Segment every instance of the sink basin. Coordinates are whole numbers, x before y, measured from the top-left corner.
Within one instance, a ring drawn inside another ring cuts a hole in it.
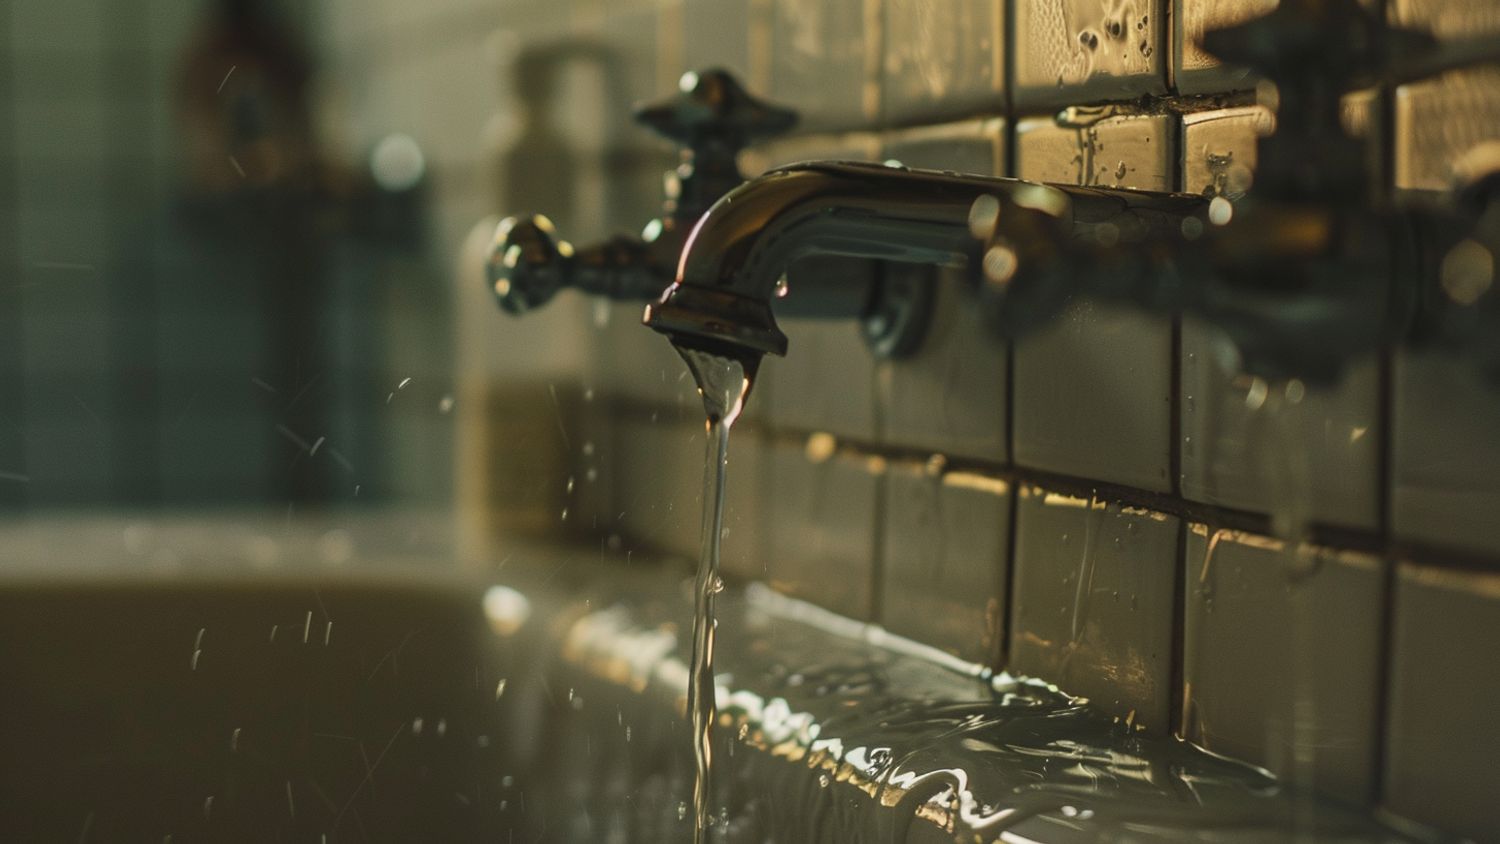
[[[462,568],[410,559],[383,567],[360,550],[358,566],[206,564],[124,574],[128,560],[79,572],[9,567],[0,587],[0,841],[688,841],[692,762],[684,717],[691,597],[685,565],[604,559],[599,549],[519,547],[498,566]],[[1046,683],[999,675],[752,585],[720,596],[715,842],[1214,840],[1423,841],[1441,837],[1287,791],[1268,773],[1108,718]],[[202,561],[222,558],[204,545]]]
[[[7,713],[0,730],[0,838],[13,841],[317,840],[492,840],[505,823],[505,769],[499,760],[500,710],[495,696],[512,641],[497,638],[485,623],[478,586],[389,577],[382,582],[221,580],[25,582],[0,587],[0,695]]]

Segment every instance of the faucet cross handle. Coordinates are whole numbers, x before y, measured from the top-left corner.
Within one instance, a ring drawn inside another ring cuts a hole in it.
[[[1361,0],[1285,0],[1272,11],[1239,24],[1206,32],[1202,46],[1220,59],[1251,68],[1281,86],[1303,86],[1319,80],[1338,93],[1346,93],[1386,81],[1394,69],[1438,47],[1436,39],[1426,32],[1389,26],[1384,19],[1366,9]]]
[[[638,107],[634,113],[637,121],[667,138],[696,152],[702,149],[723,147],[736,152],[753,143],[789,131],[796,123],[799,115],[794,111],[769,104],[749,94],[728,71],[715,68],[701,71],[689,71],[680,78],[678,94],[665,100]]]
[[[679,82],[679,92],[673,97],[636,108],[636,121],[683,147],[683,161],[677,172],[678,186],[667,209],[678,225],[686,228],[722,195],[743,182],[737,163],[738,153],[751,144],[790,131],[799,119],[796,111],[772,105],[750,95],[728,71],[717,68],[684,73]]]

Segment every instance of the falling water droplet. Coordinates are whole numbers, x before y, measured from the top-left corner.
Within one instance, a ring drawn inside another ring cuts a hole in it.
[[[776,282],[775,287],[775,296],[778,298],[785,298],[789,292],[789,285],[786,276],[782,275]]]
[[[499,700],[505,691],[508,679],[502,678],[498,682],[494,694],[495,700]]]
[[[1233,206],[1229,199],[1222,196],[1216,196],[1210,202],[1208,212],[1209,221],[1216,226],[1222,226],[1228,224],[1233,216]]]

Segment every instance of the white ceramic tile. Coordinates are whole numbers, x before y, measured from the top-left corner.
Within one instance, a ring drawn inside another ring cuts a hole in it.
[[[879,118],[878,51],[879,0],[773,0],[773,28],[770,47],[771,82],[769,96],[777,102],[797,109],[802,114],[801,125],[806,129],[850,128],[870,124]]]
[[[1415,354],[1399,354],[1395,369],[1392,426],[1393,443],[1391,505],[1394,530],[1398,538],[1426,544],[1500,553],[1500,527],[1494,516],[1500,512],[1500,394],[1459,358],[1439,353]]]
[[[948,3],[925,0],[884,0],[883,120],[887,125],[978,114],[998,114],[1004,111],[1003,15],[1005,6],[1001,0],[952,0]]]
[[[1181,488],[1183,496],[1197,501],[1318,522],[1373,529],[1378,525],[1380,431],[1378,364],[1371,359],[1353,365],[1338,386],[1327,387],[1275,384],[1224,371],[1214,353],[1216,331],[1196,321],[1183,321],[1181,373]]]
[[[1170,713],[1174,582],[1178,559],[1178,519],[1162,514],[1022,486],[1018,499],[1008,670],[1056,683],[1066,692],[1087,697],[1103,711],[1154,732],[1166,732]]]
[[[816,438],[808,449],[780,443],[771,448],[767,489],[769,532],[768,578],[771,585],[780,591],[858,620],[870,618],[875,552],[875,518],[881,466],[839,456],[825,457]],[[821,461],[809,460],[809,452]]]
[[[1184,320],[1181,338],[1181,491],[1189,499],[1262,512],[1292,504],[1308,519],[1374,529],[1378,516],[1378,453],[1379,449],[1378,366],[1374,359],[1354,363],[1343,381],[1334,387],[1307,389],[1301,402],[1289,403],[1285,386],[1267,384],[1222,368],[1220,351],[1227,342],[1215,329],[1191,318]],[[1271,127],[1271,113],[1255,106],[1196,113],[1183,118],[1183,188],[1185,192],[1236,198],[1245,191],[1256,162],[1256,138]]]
[[[876,378],[882,441],[896,446],[922,448],[953,455],[1005,461],[1008,443],[1005,407],[1006,345],[984,326],[982,316],[963,271],[893,267],[894,271],[914,273],[922,282],[936,284],[936,303],[923,343],[911,357],[879,363]],[[913,167],[994,175],[1003,161],[1004,123],[997,121],[973,121],[891,135],[885,147],[885,156]]]
[[[1373,769],[1379,708],[1384,571],[1380,559],[1363,555],[1288,544],[1264,537],[1192,525],[1188,533],[1185,559],[1186,597],[1183,669],[1183,735],[1211,751],[1265,766],[1295,785],[1356,803],[1368,800],[1377,776]]]
[[[732,72],[743,86],[751,87],[749,46],[750,38],[750,0],[688,0],[682,5],[684,70],[700,70],[716,66]],[[752,95],[761,96],[768,92],[751,89]]]
[[[1009,549],[1009,485],[1003,481],[963,473],[937,474],[921,466],[892,467],[886,480],[880,622],[891,631],[940,648],[968,661],[993,665],[998,655],[1005,600],[1005,571]]]
[[[1013,374],[1014,461],[1025,466],[1163,491],[1169,490],[1170,406],[1172,335],[1170,319],[1081,300],[1073,303],[1053,323],[1015,342]],[[1064,129],[1047,120],[1024,121],[1017,129],[1017,175],[1035,181],[1091,184],[1165,190],[1175,181],[1173,125],[1169,118],[1108,118],[1085,130]]]
[[[826,431],[871,442],[876,435],[874,383],[875,362],[855,321],[778,317],[778,324],[789,339],[787,357],[767,356],[761,366],[760,381],[746,414],[762,413],[761,419],[772,426],[799,431]],[[801,137],[770,143],[746,153],[741,164],[745,172],[752,175],[800,161],[819,160],[875,160],[882,151],[874,135],[862,133],[840,135]],[[829,383],[838,383],[839,389],[828,389]],[[788,298],[797,296],[794,284]]]
[[[1396,95],[1395,126],[1395,182],[1400,187],[1446,189],[1454,183],[1455,168],[1476,145],[1500,137],[1500,71],[1492,67],[1445,74],[1440,78],[1400,87]],[[1429,30],[1441,37],[1454,38],[1500,32],[1500,7],[1487,0],[1396,0],[1392,4],[1392,19],[1403,25]]]
[[[693,561],[698,555],[701,530],[702,473],[705,456],[704,428],[702,424],[666,421],[654,422],[633,419],[620,425],[614,461],[616,519],[625,548],[669,553]]]
[[[1500,698],[1500,661],[1494,658],[1493,643],[1500,640],[1500,575],[1441,571],[1403,565],[1398,575],[1386,739],[1385,804],[1397,813],[1479,841],[1500,840],[1500,813],[1496,806],[1494,760],[1500,756],[1500,732],[1494,728],[1492,702]]]
[[[1174,0],[1174,48],[1177,58],[1175,66],[1176,86],[1182,93],[1197,93],[1253,89],[1257,79],[1244,68],[1223,66],[1211,55],[1201,49],[1200,43],[1205,31],[1232,26],[1271,11],[1277,6],[1276,0]]]
[[[756,430],[746,428],[732,432],[728,459],[721,564],[726,576],[747,580],[766,580],[769,574],[768,553],[770,523],[767,517],[769,498],[767,494],[769,448]]]
[[[1165,91],[1165,69],[1170,51],[1165,29],[1169,4],[1163,0],[1123,0],[1101,4],[1095,0],[1049,0],[1045,2],[1017,2],[1014,7],[1014,33],[1011,40],[1015,72],[1013,96],[1018,107],[1029,109],[1111,99],[1118,100]]]

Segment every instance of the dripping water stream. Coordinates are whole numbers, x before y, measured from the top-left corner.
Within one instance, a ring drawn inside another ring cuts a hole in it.
[[[716,708],[714,662],[716,627],[714,596],[723,588],[719,572],[729,434],[748,394],[757,361],[731,358],[679,346],[678,350],[697,381],[706,413],[707,435],[703,495],[703,514],[700,557],[694,587],[695,603],[691,663],[686,707],[691,721],[695,770],[693,799],[694,841],[702,844],[710,824],[712,796],[712,731]]]

